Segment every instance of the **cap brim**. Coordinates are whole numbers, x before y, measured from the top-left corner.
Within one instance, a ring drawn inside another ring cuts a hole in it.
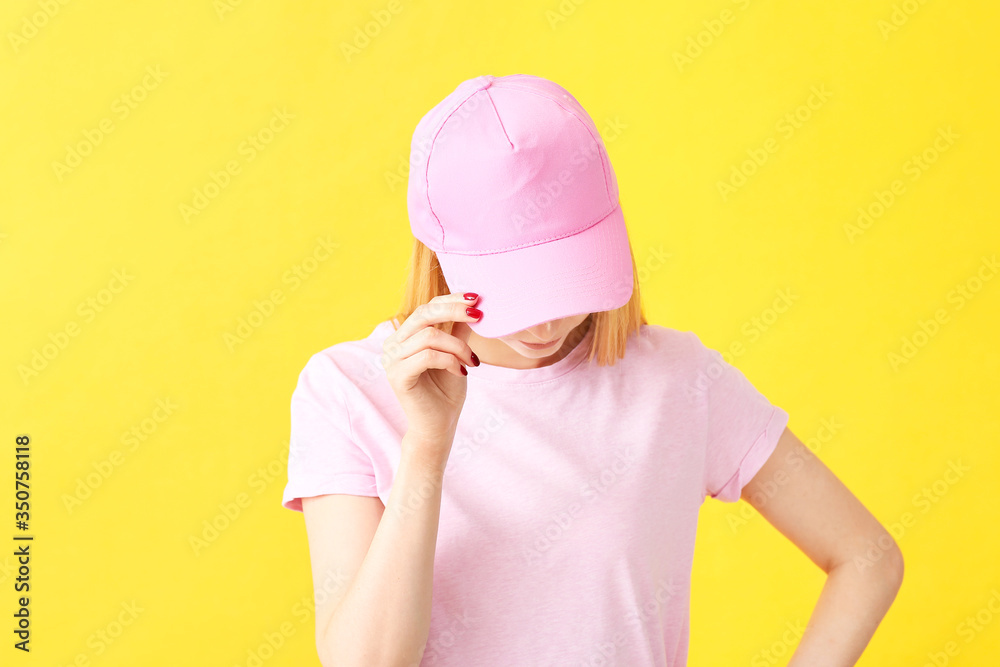
[[[438,252],[437,256],[451,292],[475,292],[481,297],[475,306],[484,312],[479,322],[466,322],[477,335],[490,338],[506,336],[549,321],[586,313],[614,310],[628,303],[633,291],[633,268],[627,233],[620,204],[610,214],[584,231],[571,236],[515,250],[484,255],[467,255]]]

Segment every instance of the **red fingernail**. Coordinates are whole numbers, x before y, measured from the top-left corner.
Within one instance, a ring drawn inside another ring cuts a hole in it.
[[[473,352],[472,351],[471,356],[471,357],[474,363],[474,366],[478,367],[480,365],[480,361],[477,355]]]
[[[474,307],[467,307],[467,314],[471,317],[478,319],[482,318],[482,312],[478,309]]]
[[[472,293],[466,293],[463,295],[466,300],[473,301],[477,299],[478,298],[478,294]]]
[[[463,365],[462,367],[461,365],[461,370],[462,374],[467,376],[468,374],[466,367]]]

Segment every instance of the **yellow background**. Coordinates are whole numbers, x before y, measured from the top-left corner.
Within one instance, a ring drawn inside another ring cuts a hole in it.
[[[743,354],[729,357],[765,395],[791,413],[790,425],[887,526],[915,516],[897,537],[907,562],[904,585],[859,665],[921,665],[953,640],[960,650],[948,665],[993,665],[1000,650],[998,614],[967,642],[957,627],[1000,590],[1000,543],[996,531],[1000,279],[973,281],[1000,248],[997,224],[999,9],[988,2],[791,2],[614,3],[600,0],[496,3],[390,3],[32,2],[16,0],[0,8],[0,281],[4,530],[0,575],[4,664],[68,665],[82,655],[94,665],[245,665],[272,632],[294,631],[264,666],[317,664],[309,603],[312,586],[303,517],[280,507],[288,443],[290,394],[308,356],[336,342],[364,337],[397,307],[411,246],[404,194],[410,134],[421,116],[465,78],[530,72],[559,82],[577,97],[602,130],[617,174],[650,322],[697,333],[713,348],[743,342]],[[690,665],[784,665],[793,647],[785,625],[807,620],[825,579],[821,571],[747,505],[708,501],[702,511],[692,583]],[[18,433],[32,437],[32,652],[13,650],[13,442]],[[906,190],[853,241],[844,229],[898,179]],[[777,149],[727,198],[717,186],[770,139]],[[905,166],[949,126],[957,139],[914,181]],[[198,553],[189,540],[238,498],[245,501],[237,517]],[[113,129],[68,173],[53,166],[106,120]],[[889,362],[940,308],[948,317],[902,366]],[[231,161],[240,168],[196,216],[181,213]],[[392,17],[357,53],[344,53],[374,11]],[[244,142],[268,128],[277,110],[292,116],[251,159]],[[96,640],[133,603],[142,610],[110,645]],[[111,465],[87,499],[67,507],[81,480]],[[259,304],[266,312],[243,340],[230,340]],[[792,306],[769,320],[781,289],[796,296]],[[979,289],[961,307],[948,297],[960,284]],[[805,120],[790,134],[778,123],[797,110]],[[830,98],[806,109],[812,87],[825,86]],[[148,435],[130,451],[122,436],[145,427]],[[970,468],[947,483],[949,460]],[[21,375],[47,349],[38,374]],[[331,255],[317,249],[321,238],[337,246]],[[169,415],[156,411],[158,400],[176,405]],[[824,442],[823,419],[839,426]],[[917,503],[925,486],[936,501]]]

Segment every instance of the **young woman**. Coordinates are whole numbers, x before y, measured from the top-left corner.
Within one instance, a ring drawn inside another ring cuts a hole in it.
[[[742,373],[690,332],[648,324],[642,312],[636,268],[626,230],[614,172],[592,120],[571,94],[553,82],[526,74],[466,80],[419,121],[413,140],[407,207],[415,239],[406,296],[399,314],[378,324],[365,339],[335,344],[308,359],[291,399],[291,450],[283,506],[304,513],[316,596],[316,643],[322,665],[543,665],[661,667],[687,664],[690,579],[698,511],[706,496],[733,503],[743,497],[829,576],[790,665],[854,665],[891,603],[902,581],[902,556],[891,535],[787,427],[789,415],[758,392]]]

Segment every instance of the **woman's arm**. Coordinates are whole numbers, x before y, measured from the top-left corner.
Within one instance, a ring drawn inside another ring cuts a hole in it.
[[[418,448],[410,430],[403,436],[401,461],[384,509],[378,499],[368,506],[333,495],[303,498],[315,588],[325,588],[325,582],[334,577],[340,585],[316,607],[317,648],[322,666],[413,667],[421,661],[429,633],[431,611],[433,568],[439,522],[445,462],[418,453],[431,448]],[[377,506],[378,510],[360,509]]]
[[[844,667],[855,665],[896,596],[903,579],[903,561],[901,551],[892,536],[850,491],[787,427],[769,458],[742,491],[741,496],[828,575],[827,579],[805,632],[789,663],[789,667]]]

